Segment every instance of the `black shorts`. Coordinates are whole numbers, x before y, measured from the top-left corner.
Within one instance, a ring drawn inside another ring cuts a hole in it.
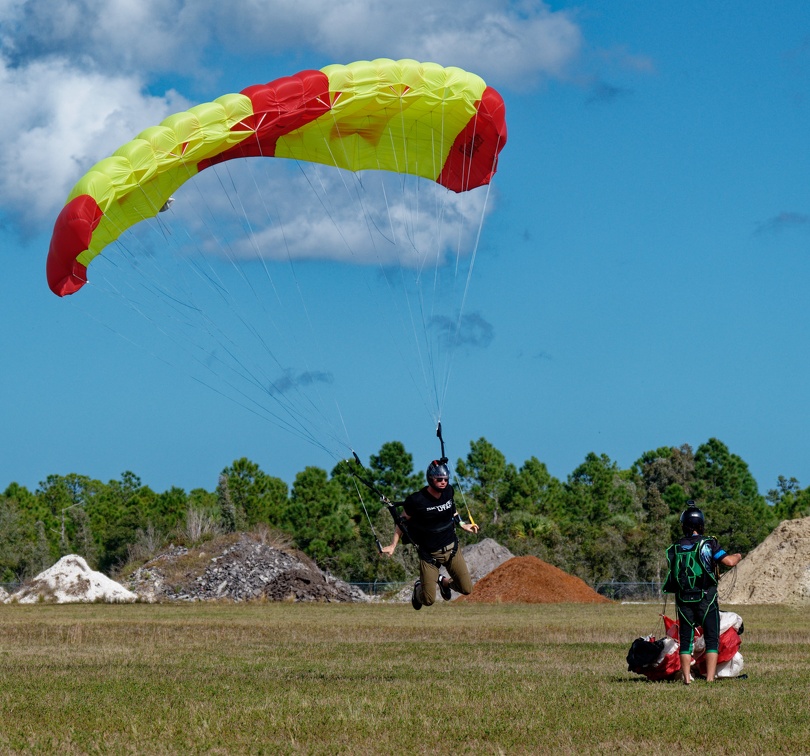
[[[696,627],[701,627],[706,646],[706,652],[717,652],[719,647],[720,625],[719,609],[716,586],[712,586],[704,592],[703,596],[699,602],[687,603],[676,600],[676,605],[679,623],[680,653],[692,653]]]

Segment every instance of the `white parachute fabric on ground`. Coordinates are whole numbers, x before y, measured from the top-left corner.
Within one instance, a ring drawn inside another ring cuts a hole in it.
[[[731,659],[723,662],[718,662],[716,670],[716,676],[730,678],[739,676],[743,672],[744,662],[741,652],[737,651]],[[720,611],[720,634],[721,638],[727,632],[732,629],[738,633],[744,624],[741,616],[733,612],[725,611]],[[705,653],[705,638],[701,635],[695,638],[693,653],[693,657],[698,658]]]

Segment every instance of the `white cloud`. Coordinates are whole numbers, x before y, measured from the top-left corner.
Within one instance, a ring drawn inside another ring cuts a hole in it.
[[[410,3],[381,3],[377,0],[355,0],[339,3],[323,0],[287,0],[223,3],[217,0],[68,0],[55,4],[50,0],[32,0],[0,7],[0,20],[4,22],[3,50],[14,66],[49,56],[78,56],[113,71],[167,72],[207,76],[206,60],[217,60],[219,47],[233,55],[258,56],[300,55],[304,50],[325,55],[328,63],[375,57],[408,57],[474,69],[499,86],[510,85],[525,88],[527,79],[561,75],[580,52],[581,36],[578,26],[566,11],[551,11],[544,3],[501,0],[414,0]]]
[[[0,100],[14,105],[5,110],[0,126],[0,138],[5,146],[0,156],[0,204],[14,214],[22,228],[40,222],[60,207],[75,181],[90,165],[113,151],[124,141],[122,134],[134,134],[188,104],[172,91],[162,98],[145,95],[140,78],[81,72],[60,58],[33,62],[24,68],[10,68],[0,63]]]
[[[218,66],[233,70],[262,58],[273,61],[274,78],[281,56],[323,55],[319,65],[376,57],[411,57],[478,70],[491,85],[525,87],[545,77],[562,76],[580,51],[580,31],[569,14],[551,11],[544,3],[500,0],[417,0],[409,4],[380,3],[375,0],[354,0],[337,4],[323,0],[276,0],[272,2],[204,0],[32,0],[0,0],[0,96],[7,105],[0,127],[4,148],[0,161],[0,211],[23,230],[39,229],[53,220],[71,187],[84,171],[146,127],[192,104],[173,90],[165,91],[165,76],[173,82],[180,76],[208,83]],[[310,243],[312,250],[330,232],[316,223]]]
[[[57,3],[47,0],[29,0],[0,11],[7,31],[2,40],[5,57],[16,67],[24,67],[33,61],[45,58],[60,57],[77,60],[76,67],[80,70],[104,69],[113,74],[123,72],[192,72],[197,65],[208,42],[205,19],[187,8],[182,0],[67,0]]]
[[[489,83],[523,89],[543,77],[562,75],[581,50],[580,29],[566,12],[551,12],[544,3],[516,3],[503,0],[469,0],[463,3],[447,0],[418,0],[405,4],[380,3],[376,0],[360,0],[337,4],[320,0],[277,2],[271,13],[250,4],[239,5],[233,10],[220,5],[197,12],[216,14],[219,39],[233,50],[267,50],[268,45],[280,51],[304,47],[329,53],[339,62],[378,57],[407,57],[463,67],[480,72]]]
[[[304,175],[289,161],[263,161],[247,160],[209,169],[183,186],[169,212],[159,220],[189,229],[190,242],[210,254],[227,255],[242,259],[262,257],[268,260],[305,259],[339,260],[361,265],[400,266],[418,271],[451,262],[459,248],[466,257],[473,248],[481,214],[487,211],[487,187],[456,195],[430,181],[379,172],[353,173],[316,165],[301,165]]]

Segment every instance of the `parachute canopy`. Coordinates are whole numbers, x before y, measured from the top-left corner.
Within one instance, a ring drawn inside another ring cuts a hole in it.
[[[179,186],[209,166],[234,158],[281,157],[324,164],[353,171],[380,170],[411,174],[432,180],[458,193],[488,184],[497,168],[498,155],[506,141],[505,107],[501,96],[478,76],[458,68],[407,60],[377,59],[305,71],[221,97],[166,118],[159,126],[150,127],[94,166],[76,183],[55,223],[47,261],[48,285],[59,297],[74,293],[87,282],[87,265],[107,246],[138,221],[156,216]]]

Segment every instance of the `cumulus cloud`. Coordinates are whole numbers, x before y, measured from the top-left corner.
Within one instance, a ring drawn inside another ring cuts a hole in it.
[[[71,59],[77,71],[105,70],[114,73],[138,72],[144,74],[165,71],[175,73],[192,73],[198,66],[211,37],[201,7],[178,0],[67,0],[56,4],[50,0],[28,0],[14,3],[0,10],[5,31],[2,37],[3,54],[9,65],[15,68],[23,68],[39,60],[53,58]]]
[[[216,15],[219,40],[232,51],[266,51],[268,46],[289,50],[302,48],[318,51],[340,62],[377,57],[409,57],[485,72],[485,78],[493,83],[527,89],[542,77],[561,76],[578,54],[581,46],[581,32],[571,16],[563,11],[553,12],[543,3],[500,0],[468,0],[464,4],[448,0],[415,0],[409,3],[393,4],[367,0],[336,4],[322,0],[300,0],[276,3],[271,13],[253,4],[242,3],[233,8],[216,2],[200,3],[206,9],[197,12]]]
[[[323,0],[277,0],[271,2],[187,0],[8,0],[0,5],[0,95],[7,104],[0,128],[4,146],[0,164],[0,212],[22,229],[34,232],[51,223],[73,184],[94,163],[147,127],[198,100],[164,87],[167,79],[218,93],[215,76],[239,82],[227,92],[247,85],[233,73],[244,65],[255,71],[259,59],[276,66],[266,79],[275,78],[282,58],[305,59],[300,67],[375,57],[412,57],[479,70],[492,85],[525,89],[548,77],[563,76],[579,55],[582,43],[580,29],[569,12],[552,10],[543,3],[520,0],[470,0],[463,4],[448,0],[416,0],[406,5],[363,0],[337,4]],[[310,240],[313,252],[324,236],[332,235],[328,222],[314,226]],[[346,234],[361,234],[360,224]],[[275,248],[277,240],[270,238],[267,245]]]
[[[0,123],[0,139],[5,146],[0,155],[0,203],[7,213],[12,214],[22,228],[35,227],[59,208],[76,179],[95,162],[113,151],[122,143],[121,133],[135,134],[173,112],[187,107],[186,101],[173,91],[157,98],[144,94],[143,80],[132,76],[111,76],[100,72],[90,73],[81,72],[61,58],[37,60],[23,68],[10,68],[0,63],[0,101],[15,104],[6,109]]]
[[[491,210],[495,202],[486,187],[459,194],[447,190],[429,181],[382,172],[351,173],[312,164],[292,164],[288,161],[245,161],[210,168],[183,186],[169,212],[159,222],[189,229],[189,238],[197,241],[201,252],[240,259],[261,258],[278,261],[316,259],[386,267],[404,267],[417,272],[430,271],[460,255],[467,256],[473,248],[482,215]]]

